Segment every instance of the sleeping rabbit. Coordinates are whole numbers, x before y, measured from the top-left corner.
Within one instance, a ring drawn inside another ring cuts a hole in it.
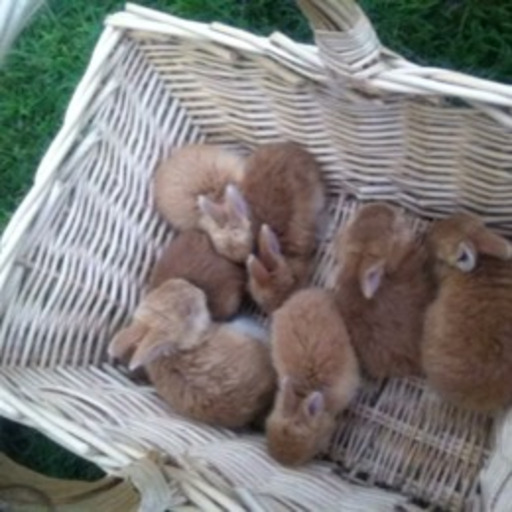
[[[263,332],[248,319],[239,319],[226,323],[212,323],[207,307],[206,296],[202,290],[182,279],[169,279],[145,296],[136,310],[131,325],[121,330],[112,341],[108,351],[112,357],[122,357],[130,349],[133,353],[130,363],[131,370],[144,366],[151,381],[162,398],[177,411],[192,418],[214,425],[233,428],[245,426],[260,418],[271,407],[275,386],[275,374],[271,364],[269,349],[265,342]]]
[[[441,396],[452,402],[475,410],[492,411],[512,403],[512,261],[512,246],[506,239],[492,232],[476,217],[462,212],[435,223],[428,234],[428,246],[433,261],[438,289],[437,297],[427,311],[422,348],[422,361],[428,381]]]
[[[156,206],[161,215],[176,228],[180,230],[199,229],[209,233],[216,251],[234,261],[243,262],[252,249],[252,238],[250,230],[250,223],[244,201],[235,185],[241,182],[245,173],[245,159],[236,153],[219,146],[203,144],[197,144],[174,150],[170,157],[161,163],[155,172],[154,183],[154,190]]]
[[[337,281],[337,302],[346,321],[352,342],[362,368],[368,376],[378,378],[421,374],[420,345],[425,311],[433,296],[433,285],[428,271],[427,254],[424,246],[417,243],[414,234],[399,211],[384,203],[374,203],[362,207],[339,235],[337,253],[340,269]]]
[[[358,389],[359,377],[358,365],[345,324],[337,309],[331,293],[325,290],[312,288],[298,291],[273,314],[271,330],[272,360],[280,382],[280,386],[273,410],[266,423],[266,432],[269,452],[275,459],[284,464],[293,466],[307,462],[326,447],[335,429],[337,415],[346,408]]]

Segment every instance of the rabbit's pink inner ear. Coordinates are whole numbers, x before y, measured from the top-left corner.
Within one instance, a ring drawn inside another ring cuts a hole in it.
[[[228,212],[231,218],[241,221],[249,218],[249,208],[247,203],[245,199],[239,190],[235,185],[229,184],[225,190],[225,202],[227,206]]]
[[[495,257],[504,260],[512,259],[512,246],[508,240],[501,236],[496,234],[485,228],[478,231],[474,236],[476,246],[479,253]]]
[[[139,341],[145,336],[147,329],[145,326],[139,323],[135,323],[119,331],[112,340],[108,348],[108,353],[110,357],[117,358],[122,358],[128,355],[129,352],[133,350]]]
[[[138,346],[130,360],[129,367],[132,371],[140,367],[151,363],[160,357],[169,356],[172,351],[172,340],[162,336],[158,333],[154,331],[149,331]]]
[[[200,195],[197,199],[197,204],[199,209],[201,213],[207,217],[211,218],[216,224],[220,225],[224,225],[226,222],[226,214],[222,205],[216,203],[204,195]]]
[[[381,284],[382,279],[384,271],[384,267],[383,262],[379,262],[365,269],[360,278],[360,283],[361,289],[363,296],[367,299],[372,299],[375,295]]]
[[[282,259],[282,254],[280,244],[277,236],[273,230],[268,225],[264,224],[260,229],[258,240],[258,245],[259,255],[264,266],[270,270],[276,269]]]
[[[470,242],[464,241],[458,245],[456,257],[456,267],[463,272],[471,272],[475,268],[477,261],[477,256],[475,248]]]
[[[259,259],[255,256],[251,254],[247,260],[247,270],[250,277],[254,279],[257,283],[261,284],[265,284],[269,282],[271,277],[269,272],[263,265]]]
[[[280,243],[278,238],[274,231],[267,224],[263,224],[260,230],[260,249],[264,248],[270,253],[275,256],[278,257],[282,255]]]
[[[307,414],[311,417],[315,417],[324,411],[325,405],[325,401],[323,393],[319,391],[316,391],[309,394],[306,400],[306,410]]]

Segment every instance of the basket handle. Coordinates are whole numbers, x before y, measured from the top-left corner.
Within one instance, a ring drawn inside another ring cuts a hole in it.
[[[371,23],[363,11],[354,0],[297,0],[298,5],[310,22],[315,34],[315,40],[321,56],[325,64],[334,74],[346,77],[361,78],[372,76],[383,70],[382,53],[383,48]]]
[[[377,95],[391,93],[425,96],[454,97],[461,99],[485,112],[508,128],[512,128],[512,86],[475,77],[462,73],[439,68],[419,66],[407,60],[382,45],[370,21],[355,0],[297,0],[298,5],[310,22],[315,34],[315,39],[321,59],[333,78],[345,81],[355,89]]]

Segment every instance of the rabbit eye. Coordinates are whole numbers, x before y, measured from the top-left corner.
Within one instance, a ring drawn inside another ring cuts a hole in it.
[[[476,262],[475,254],[467,244],[462,243],[459,248],[457,255],[456,262],[457,267],[464,272],[469,272],[473,270],[475,266]]]
[[[458,255],[457,260],[457,262],[460,264],[464,264],[469,262],[469,258],[468,254],[464,251],[463,251]]]

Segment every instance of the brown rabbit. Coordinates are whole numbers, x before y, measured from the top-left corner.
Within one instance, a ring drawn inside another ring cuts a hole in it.
[[[452,402],[475,410],[492,411],[512,403],[512,286],[512,262],[508,261],[512,255],[512,246],[508,241],[487,229],[481,221],[471,215],[460,213],[433,224],[427,238],[429,250],[435,263],[438,295],[426,313],[422,351],[422,361],[428,381],[441,396]]]
[[[252,247],[252,238],[250,234],[250,226],[245,202],[234,185],[239,184],[243,179],[245,168],[245,159],[234,152],[219,146],[203,144],[187,146],[173,151],[171,157],[160,164],[156,171],[154,179],[154,188],[156,207],[165,219],[180,230],[199,228],[207,232],[211,237],[217,251],[235,261],[243,262]]]
[[[208,235],[198,230],[183,231],[175,237],[164,251],[154,267],[150,276],[149,285],[150,289],[156,288],[165,281],[172,278],[181,278],[200,288],[205,292],[210,312],[214,320],[224,320],[234,315],[239,309],[245,289],[245,269],[217,253],[212,244]]]
[[[324,186],[322,182],[320,169],[313,156],[296,143],[288,142],[265,145],[257,148],[247,161],[247,170],[241,185],[241,191],[247,202],[250,210],[254,237],[258,237],[258,256],[250,256],[247,263],[250,280],[249,289],[254,299],[264,311],[270,312],[280,306],[292,291],[305,284],[308,278],[316,240],[317,223],[325,202]]]
[[[307,462],[325,448],[335,430],[336,417],[349,403],[355,394],[360,382],[357,360],[349,341],[349,336],[330,291],[312,288],[296,292],[284,305],[273,314],[271,333],[272,358],[280,383],[280,387],[273,410],[266,423],[266,430],[269,453],[278,461],[287,465],[297,465]]]
[[[340,269],[337,281],[337,302],[346,321],[353,345],[362,368],[370,377],[378,378],[421,374],[421,364],[420,345],[425,311],[433,296],[433,285],[428,271],[427,254],[424,246],[417,243],[413,233],[398,210],[384,203],[375,203],[362,207],[341,233],[338,240],[337,253]]]
[[[275,387],[275,374],[272,368],[268,346],[261,340],[261,330],[251,327],[250,320],[238,319],[232,322],[215,324],[211,322],[206,303],[206,297],[203,291],[182,279],[170,279],[146,295],[135,312],[132,324],[118,333],[109,347],[110,356],[122,356],[129,347],[135,347],[129,368],[133,370],[144,365],[148,374],[158,393],[177,411],[192,418],[214,425],[236,428],[244,426],[259,418],[271,405]]]

